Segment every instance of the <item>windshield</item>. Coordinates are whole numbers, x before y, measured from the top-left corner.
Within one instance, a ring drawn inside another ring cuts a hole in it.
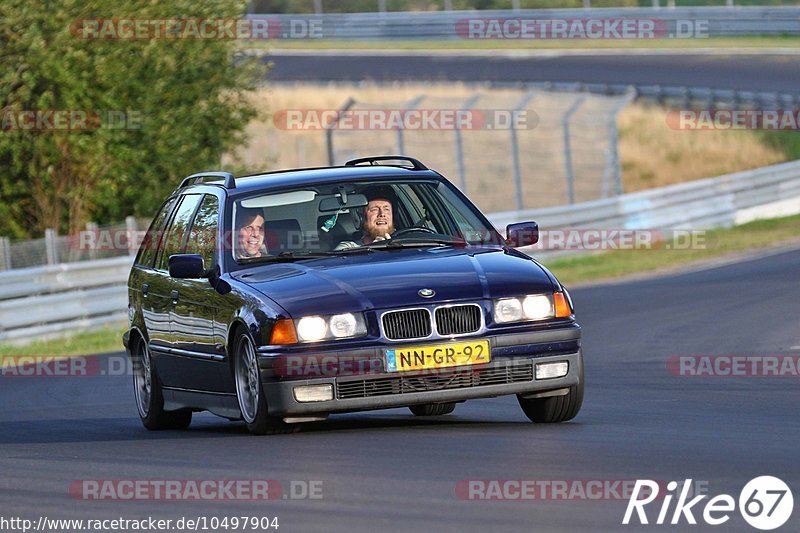
[[[233,212],[232,251],[234,259],[241,264],[274,260],[288,260],[403,247],[502,245],[502,239],[474,206],[466,201],[445,183],[436,180],[407,182],[399,181],[341,183],[259,194],[235,202]]]

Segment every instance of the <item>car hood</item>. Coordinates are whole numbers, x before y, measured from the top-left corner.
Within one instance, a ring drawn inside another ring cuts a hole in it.
[[[493,298],[524,294],[552,292],[553,286],[549,278],[537,263],[521,254],[494,249],[467,250],[448,247],[383,251],[377,251],[371,254],[345,255],[299,262],[259,265],[237,273],[235,277],[276,302],[294,317],[312,314],[328,314],[349,311],[411,306],[439,302]],[[422,298],[419,293],[422,288],[436,291],[432,298]]]

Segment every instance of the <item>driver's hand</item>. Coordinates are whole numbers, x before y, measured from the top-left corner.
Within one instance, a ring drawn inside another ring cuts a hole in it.
[[[388,233],[387,233],[383,236],[379,236],[375,237],[374,242],[380,241],[387,240],[391,239],[391,235]]]

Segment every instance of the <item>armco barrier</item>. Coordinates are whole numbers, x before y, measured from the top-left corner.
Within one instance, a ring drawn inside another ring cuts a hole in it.
[[[527,220],[536,220],[541,228],[638,229],[703,229],[732,226],[753,220],[800,213],[800,160],[749,171],[562,207],[494,213],[488,217],[501,232],[507,224]],[[45,335],[126,320],[127,297],[125,284],[131,263],[130,256],[108,259],[0,272],[0,341],[29,340]]]
[[[249,18],[267,18],[282,30],[277,38],[323,39],[356,41],[415,40],[459,40],[465,37],[462,29],[469,19],[557,19],[568,20],[593,19],[650,19],[666,25],[671,33],[675,33],[679,24],[683,27],[699,22],[706,37],[753,35],[800,35],[800,7],[748,7],[738,6],[734,8],[718,7],[688,7],[665,9],[639,8],[545,9],[457,11],[352,13],[344,14],[248,14]],[[293,28],[302,28],[296,35],[291,35]]]

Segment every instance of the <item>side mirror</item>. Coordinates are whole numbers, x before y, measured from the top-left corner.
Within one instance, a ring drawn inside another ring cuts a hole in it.
[[[198,254],[177,254],[170,256],[168,260],[169,270],[169,275],[174,278],[182,278],[195,279],[208,277],[204,265],[204,261],[202,256]]]
[[[529,246],[535,244],[539,241],[539,232],[538,223],[531,221],[507,225],[506,231],[507,238],[506,243],[510,246],[515,248]]]

